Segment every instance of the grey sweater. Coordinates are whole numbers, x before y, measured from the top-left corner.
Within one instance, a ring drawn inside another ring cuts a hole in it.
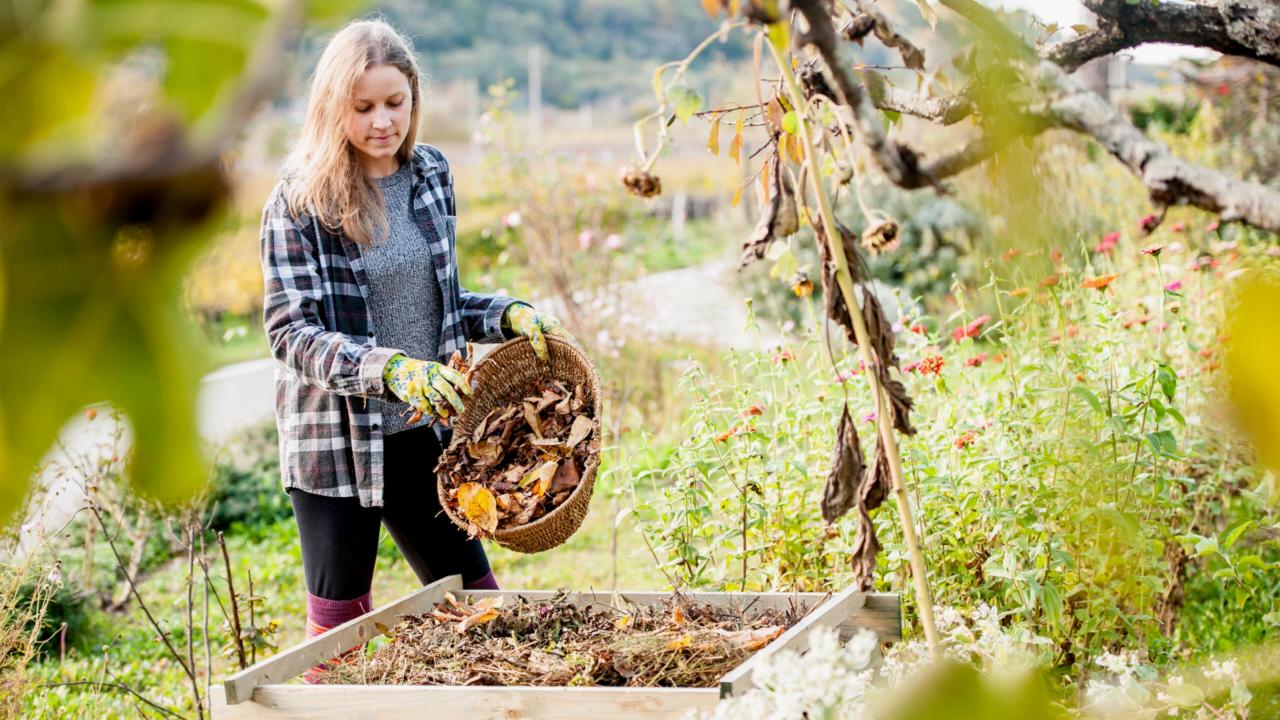
[[[410,358],[436,361],[439,349],[443,310],[443,300],[424,229],[416,220],[412,208],[412,171],[410,163],[403,163],[397,172],[377,180],[382,192],[389,223],[389,234],[361,248],[369,285],[369,303],[378,346],[399,348]],[[382,405],[384,436],[408,429],[407,420],[412,411],[406,402],[371,400]]]

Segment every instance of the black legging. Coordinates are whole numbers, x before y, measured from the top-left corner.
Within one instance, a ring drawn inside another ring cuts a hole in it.
[[[480,540],[470,540],[442,511],[437,497],[434,467],[441,451],[438,440],[430,427],[422,426],[384,437],[384,506],[363,508],[357,498],[331,498],[291,488],[289,492],[299,530],[307,592],[328,600],[347,600],[361,597],[370,590],[377,556],[380,523],[385,523],[392,538],[423,584],[451,574],[461,574],[464,582],[472,582],[489,574],[489,564]]]

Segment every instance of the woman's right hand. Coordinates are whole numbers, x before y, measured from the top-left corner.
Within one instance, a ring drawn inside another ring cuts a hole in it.
[[[383,373],[384,381],[391,392],[419,412],[431,418],[446,419],[461,412],[464,407],[461,395],[471,396],[472,392],[469,382],[463,374],[438,362],[413,359],[398,353],[388,361]]]

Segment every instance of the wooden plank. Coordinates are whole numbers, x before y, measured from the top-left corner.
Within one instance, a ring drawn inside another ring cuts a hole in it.
[[[716,688],[480,687],[410,686],[265,685],[257,687],[251,703],[232,704],[214,689],[211,716],[214,720],[389,720],[431,717],[476,720],[526,720],[540,718],[559,720],[665,720],[682,717],[693,708],[708,712],[720,701]]]
[[[800,608],[808,610],[818,603],[834,596],[828,593],[741,593],[719,592],[686,592],[685,596],[695,601],[750,612],[754,610]],[[882,642],[896,642],[902,639],[900,599],[898,593],[866,593],[866,605],[840,623],[841,632],[850,634],[860,628],[874,631]],[[509,600],[518,595],[534,601],[548,600],[557,595],[556,591],[528,590],[484,590],[480,591],[467,591],[467,595],[476,599],[492,596],[506,596]],[[659,604],[672,596],[669,592],[635,591],[620,591],[615,595],[630,603],[640,605]],[[614,593],[575,592],[567,595],[567,600],[576,606],[613,605]]]
[[[349,649],[367,642],[379,634],[376,623],[394,627],[401,615],[421,613],[429,610],[433,603],[442,599],[446,591],[462,592],[461,575],[451,575],[412,592],[385,606],[345,623],[229,677],[224,683],[226,704],[232,705],[249,700],[258,686],[283,683],[301,674],[314,665],[324,662]]]
[[[720,683],[720,696],[727,697],[740,694],[752,686],[752,675],[760,662],[784,650],[803,652],[809,648],[810,636],[813,631],[822,628],[837,628],[847,619],[865,606],[866,594],[851,588],[836,595],[812,611],[775,640],[752,656],[745,662],[723,676]]]

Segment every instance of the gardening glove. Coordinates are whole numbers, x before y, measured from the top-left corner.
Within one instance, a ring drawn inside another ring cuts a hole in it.
[[[396,354],[387,362],[383,374],[386,385],[393,394],[424,415],[443,420],[461,412],[464,407],[460,394],[471,395],[472,391],[469,383],[462,373],[437,362],[412,359],[402,354]]]
[[[504,311],[503,324],[516,334],[528,338],[537,356],[545,362],[548,358],[545,335],[554,335],[565,339],[579,347],[578,341],[562,326],[559,320],[549,314],[541,313],[524,303],[513,303]]]

